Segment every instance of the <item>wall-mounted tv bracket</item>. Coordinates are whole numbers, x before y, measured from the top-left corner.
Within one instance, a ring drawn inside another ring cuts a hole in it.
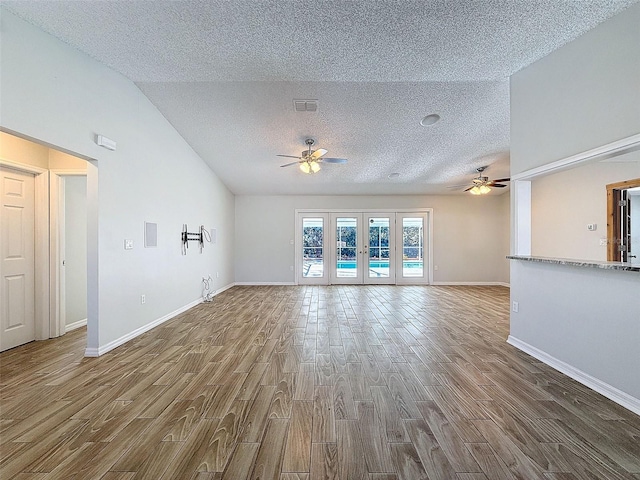
[[[193,241],[197,241],[199,245],[200,249],[200,253],[202,253],[204,245],[204,226],[200,226],[199,232],[195,233],[191,232],[188,232],[187,224],[183,224],[183,229],[181,234],[182,250],[182,254],[186,255],[188,247],[188,242]]]

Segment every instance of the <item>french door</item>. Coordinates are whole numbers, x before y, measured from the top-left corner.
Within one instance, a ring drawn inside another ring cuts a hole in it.
[[[335,284],[395,284],[395,254],[395,239],[393,233],[395,226],[395,213],[332,213],[330,217],[331,223],[331,245],[332,251],[330,273],[330,283]]]
[[[296,253],[297,259],[296,259],[298,283],[303,284],[327,284],[329,277],[329,267],[327,253],[329,242],[327,238],[329,217],[328,213],[305,213],[297,215],[296,222],[296,230],[298,234]]]
[[[428,283],[430,278],[429,235],[429,221],[428,214],[423,212],[398,212],[396,216],[396,230],[395,228],[397,246],[396,255],[398,259],[397,284]]]
[[[429,283],[429,211],[405,212],[386,211],[372,212],[361,212],[343,211],[339,212],[298,212],[296,220],[298,236],[296,252],[297,282],[301,284],[388,284]]]

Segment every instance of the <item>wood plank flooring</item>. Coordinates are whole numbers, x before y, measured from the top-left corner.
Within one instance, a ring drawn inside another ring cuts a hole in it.
[[[83,358],[86,332],[76,330],[59,339],[32,343],[0,354],[0,479],[149,479],[240,480],[244,479],[305,480],[335,479],[362,480],[640,479],[640,418],[507,344],[509,292],[504,287],[332,286],[235,287],[99,358]]]

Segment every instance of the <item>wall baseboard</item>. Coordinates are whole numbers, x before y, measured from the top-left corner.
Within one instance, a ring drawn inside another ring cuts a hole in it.
[[[597,392],[636,414],[640,416],[640,400],[564,362],[527,343],[509,335],[507,343],[530,355],[575,380]]]
[[[85,319],[77,321],[67,325],[65,325],[65,331],[67,332],[83,327],[87,325],[87,320],[85,317]]]
[[[431,285],[438,286],[503,286],[509,288],[511,284],[504,282],[432,282]]]
[[[115,340],[97,348],[87,348],[85,351],[85,357],[98,357],[116,348],[163,323],[199,304],[204,300],[200,298],[172,312],[149,323]]]
[[[503,286],[509,288],[511,284],[503,282],[434,282],[430,285],[439,286],[457,286],[455,285],[464,286]],[[294,282],[234,282],[236,283],[230,286],[263,286],[267,285],[284,286],[294,286],[297,284]]]
[[[231,283],[227,285],[218,289],[214,292],[214,296],[215,296],[235,286],[237,284],[233,283]]]
[[[115,348],[165,322],[203,302],[203,298],[200,298],[182,307],[131,332],[105,345],[98,348],[85,348],[85,357],[97,357]],[[218,289],[214,293],[214,297],[236,285],[232,283]],[[66,329],[70,329],[68,325]]]

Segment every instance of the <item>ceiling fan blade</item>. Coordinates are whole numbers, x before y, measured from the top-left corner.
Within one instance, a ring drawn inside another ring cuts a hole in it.
[[[469,185],[467,182],[466,184],[462,184],[456,185],[447,186],[447,188],[451,189],[455,189],[465,187],[469,187]]]
[[[343,158],[335,158],[329,157],[327,158],[323,158],[318,161],[320,161],[324,163],[337,164],[342,164],[347,163],[348,160]]]
[[[295,161],[297,162],[293,162],[286,164],[279,166],[281,167],[286,167],[294,165],[300,163],[300,161]]]
[[[300,157],[298,156],[287,155],[277,154],[279,155],[275,155],[277,156],[289,158],[295,158],[300,159]]]
[[[492,187],[503,188],[507,186],[507,185],[502,184],[498,184],[491,182],[487,184],[487,186]]]
[[[311,158],[316,160],[325,155],[328,151],[324,149],[321,148],[316,150],[311,154]]]
[[[502,179],[496,179],[491,182],[503,182],[510,181],[510,178],[504,178]]]
[[[469,191],[476,186],[474,185],[475,186],[471,186],[463,191],[465,191],[465,192]]]

